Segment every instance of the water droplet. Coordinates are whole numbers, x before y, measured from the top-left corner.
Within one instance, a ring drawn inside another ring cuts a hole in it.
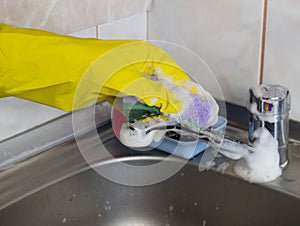
[[[184,173],[181,173],[181,176],[184,176]]]
[[[98,216],[100,219],[102,215],[99,213]]]
[[[64,225],[67,221],[67,219],[65,218],[63,218],[62,222]]]
[[[194,206],[198,206],[198,203],[196,202],[194,202]]]
[[[76,194],[74,193],[71,195],[74,197],[76,197]]]
[[[109,204],[109,201],[107,199],[106,204]]]
[[[170,212],[171,211],[175,210],[174,209],[174,208],[171,204],[169,207]]]
[[[206,220],[203,220],[202,222],[202,226],[206,226]]]
[[[217,212],[219,209],[219,207],[216,207]]]

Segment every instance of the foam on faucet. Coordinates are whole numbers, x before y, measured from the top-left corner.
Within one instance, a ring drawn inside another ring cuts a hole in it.
[[[266,128],[258,128],[253,134],[254,137],[257,138],[253,145],[256,149],[256,151],[252,153],[244,154],[241,159],[237,161],[233,168],[235,173],[244,179],[250,182],[259,183],[269,182],[274,180],[282,174],[282,170],[279,165],[279,161],[278,144],[277,140],[274,138]]]
[[[253,114],[257,116],[261,121],[265,121],[271,123],[275,123],[275,118],[273,114],[271,113],[262,113],[257,110],[257,105],[254,101],[254,103],[251,103],[249,107],[249,111]]]

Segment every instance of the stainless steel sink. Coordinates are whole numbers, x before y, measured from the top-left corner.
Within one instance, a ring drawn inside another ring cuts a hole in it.
[[[160,225],[167,226],[178,225],[182,226],[197,225],[226,225],[300,225],[300,165],[299,142],[294,145],[290,145],[290,163],[282,176],[272,183],[262,184],[251,184],[242,180],[233,174],[231,165],[223,174],[219,172],[217,166],[199,173],[198,166],[201,155],[188,162],[182,169],[173,176],[162,182],[146,186],[129,186],[116,183],[104,178],[89,167],[79,151],[74,139],[70,139],[58,145],[5,169],[0,172],[0,226],[39,225],[85,225],[123,226],[136,225],[155,226]],[[110,124],[104,124],[98,130],[104,146],[112,153],[113,159],[99,158],[94,160],[93,166],[99,169],[114,170],[117,162],[121,161],[128,164],[143,166],[156,163],[166,159],[167,155],[159,151],[139,152],[127,148],[120,144],[114,135]],[[87,153],[98,153],[102,151],[95,143],[99,136],[92,133],[86,133],[79,138],[88,146]],[[247,132],[239,130],[233,130],[228,132],[238,139],[247,137]],[[117,171],[120,176],[135,176],[135,172]],[[183,163],[180,159],[172,158],[168,160],[174,165]]]
[[[39,225],[103,225],[108,226],[147,225],[219,225],[299,225],[300,219],[300,199],[261,185],[251,184],[229,175],[223,175],[213,170],[205,171],[200,173],[196,165],[189,163],[175,175],[166,181],[154,185],[138,187],[122,185],[109,181],[98,174],[92,169],[88,169],[35,193],[1,210],[0,215],[0,225]],[[123,158],[129,164],[148,165],[163,159],[163,157],[137,157]],[[97,167],[113,167],[114,162],[107,163],[103,162]]]

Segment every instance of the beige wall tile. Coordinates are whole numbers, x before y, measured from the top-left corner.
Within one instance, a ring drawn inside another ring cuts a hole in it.
[[[151,0],[84,0],[86,1],[78,0],[2,0],[0,4],[0,23],[5,23],[17,26],[24,27],[24,26],[38,28],[64,34],[67,34],[79,31],[87,28],[132,15],[144,12],[150,9],[151,5]]]
[[[149,16],[149,39],[153,39],[164,40],[176,43],[193,51],[203,58],[208,64],[216,75],[217,80],[220,84],[226,100],[241,105],[245,105],[248,88],[259,83],[259,63],[261,35],[262,0],[235,0],[221,1],[213,0],[209,1],[201,0],[190,0],[186,1],[178,0],[154,0]],[[216,95],[215,91],[208,88],[212,93]]]
[[[96,38],[97,36],[97,30],[96,26],[92,26],[94,27],[89,28],[76,32],[69,34],[71,36],[82,38]]]
[[[292,101],[290,118],[300,121],[300,107],[299,103],[300,93],[300,19],[300,1],[296,0],[287,0],[283,1],[274,0],[270,1],[269,0],[267,27],[266,46],[266,51],[264,73],[264,83],[275,84],[281,84],[290,89]]]
[[[98,32],[99,31],[98,37],[102,39],[138,39],[142,40],[146,39],[147,17],[147,13],[145,12],[143,13],[127,17],[117,20],[101,25],[99,25],[99,26]]]

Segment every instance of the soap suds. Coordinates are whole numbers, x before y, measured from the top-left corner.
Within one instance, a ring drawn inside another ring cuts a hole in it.
[[[128,123],[123,123],[120,132],[120,139],[121,143],[129,147],[133,148],[137,148],[148,147],[154,141],[158,143],[161,141],[164,136],[166,132],[165,130],[155,130],[148,133],[145,132],[147,128],[158,123],[162,121],[161,119],[157,118],[156,119],[146,122],[138,121],[134,123],[135,129],[131,129],[128,125]]]
[[[199,131],[200,129],[207,128],[217,123],[219,107],[213,97],[198,84],[191,81],[174,81],[171,76],[164,75],[163,71],[159,68],[157,68],[153,75],[149,78],[158,82],[174,95],[175,99],[180,100],[183,106],[183,108],[181,112],[169,114],[170,113],[162,113],[164,109],[160,109],[162,115],[166,117],[170,121],[176,122],[184,125],[195,131]],[[157,143],[160,142],[165,135],[166,131],[162,130],[148,133],[143,133],[147,127],[146,123],[140,124],[136,121],[134,127],[140,131],[135,131],[134,129],[129,127],[127,123],[125,122],[120,129],[120,137],[118,137],[123,145],[133,148],[133,147],[140,148],[149,146],[153,140]],[[151,103],[157,102],[157,98],[153,98]],[[155,120],[153,123],[157,123]],[[114,133],[118,134],[118,131]]]
[[[154,139],[154,137],[155,133],[153,132],[146,134],[139,133],[138,131],[134,130],[132,130],[125,125],[124,123],[120,131],[120,139],[121,143],[129,147],[136,147],[136,148],[149,146],[152,142]]]
[[[227,142],[223,143],[221,153],[225,154],[228,157],[235,160],[239,159],[234,166],[234,172],[241,177],[249,182],[260,183],[269,182],[274,180],[282,174],[282,170],[279,163],[278,143],[277,141],[266,128],[259,128],[253,133],[253,137],[256,138],[252,148],[247,145]],[[132,130],[124,123],[120,132],[120,141],[125,145],[129,147],[145,147],[150,145],[157,135],[156,131],[152,131],[148,133],[141,133],[140,130],[144,131],[145,127],[149,127],[146,122],[136,122],[135,126],[138,130]],[[212,161],[206,162],[202,160],[202,164],[206,163],[204,168],[207,169],[216,164]],[[226,169],[228,165],[224,164],[220,170],[222,171]],[[163,133],[159,135],[159,139],[163,138]]]
[[[243,148],[242,146],[237,143],[224,143],[223,141],[222,148],[221,150],[220,148],[220,153],[227,157],[228,158],[235,160],[236,160],[240,159],[243,155],[248,153],[248,150]]]
[[[171,76],[165,75],[160,69],[155,71],[156,76],[156,80],[164,86],[173,94],[176,99],[180,100],[183,105],[183,109],[181,112],[173,114],[167,114],[171,121],[176,121],[181,124],[186,124],[188,121],[187,125],[196,131],[200,128],[207,128],[214,125],[217,122],[218,116],[219,107],[215,100],[210,93],[203,89],[200,85],[193,82],[189,80],[179,81],[174,81]]]
[[[217,168],[217,170],[219,173],[220,171],[222,175],[225,171],[230,165],[230,163],[229,163],[225,161],[226,162],[222,162]]]
[[[249,107],[249,111],[253,114],[257,116],[261,121],[265,121],[271,123],[277,122],[275,120],[274,114],[272,112],[268,113],[263,113],[258,111],[257,108],[257,104],[255,103],[251,103]]]
[[[274,180],[282,174],[282,170],[279,165],[279,161],[278,144],[277,140],[274,138],[266,128],[259,128],[252,134],[256,139],[252,146],[257,149],[252,153],[248,152],[248,154],[244,153],[241,159],[237,161],[233,168],[235,173],[244,179],[250,182],[259,183],[269,182]]]

